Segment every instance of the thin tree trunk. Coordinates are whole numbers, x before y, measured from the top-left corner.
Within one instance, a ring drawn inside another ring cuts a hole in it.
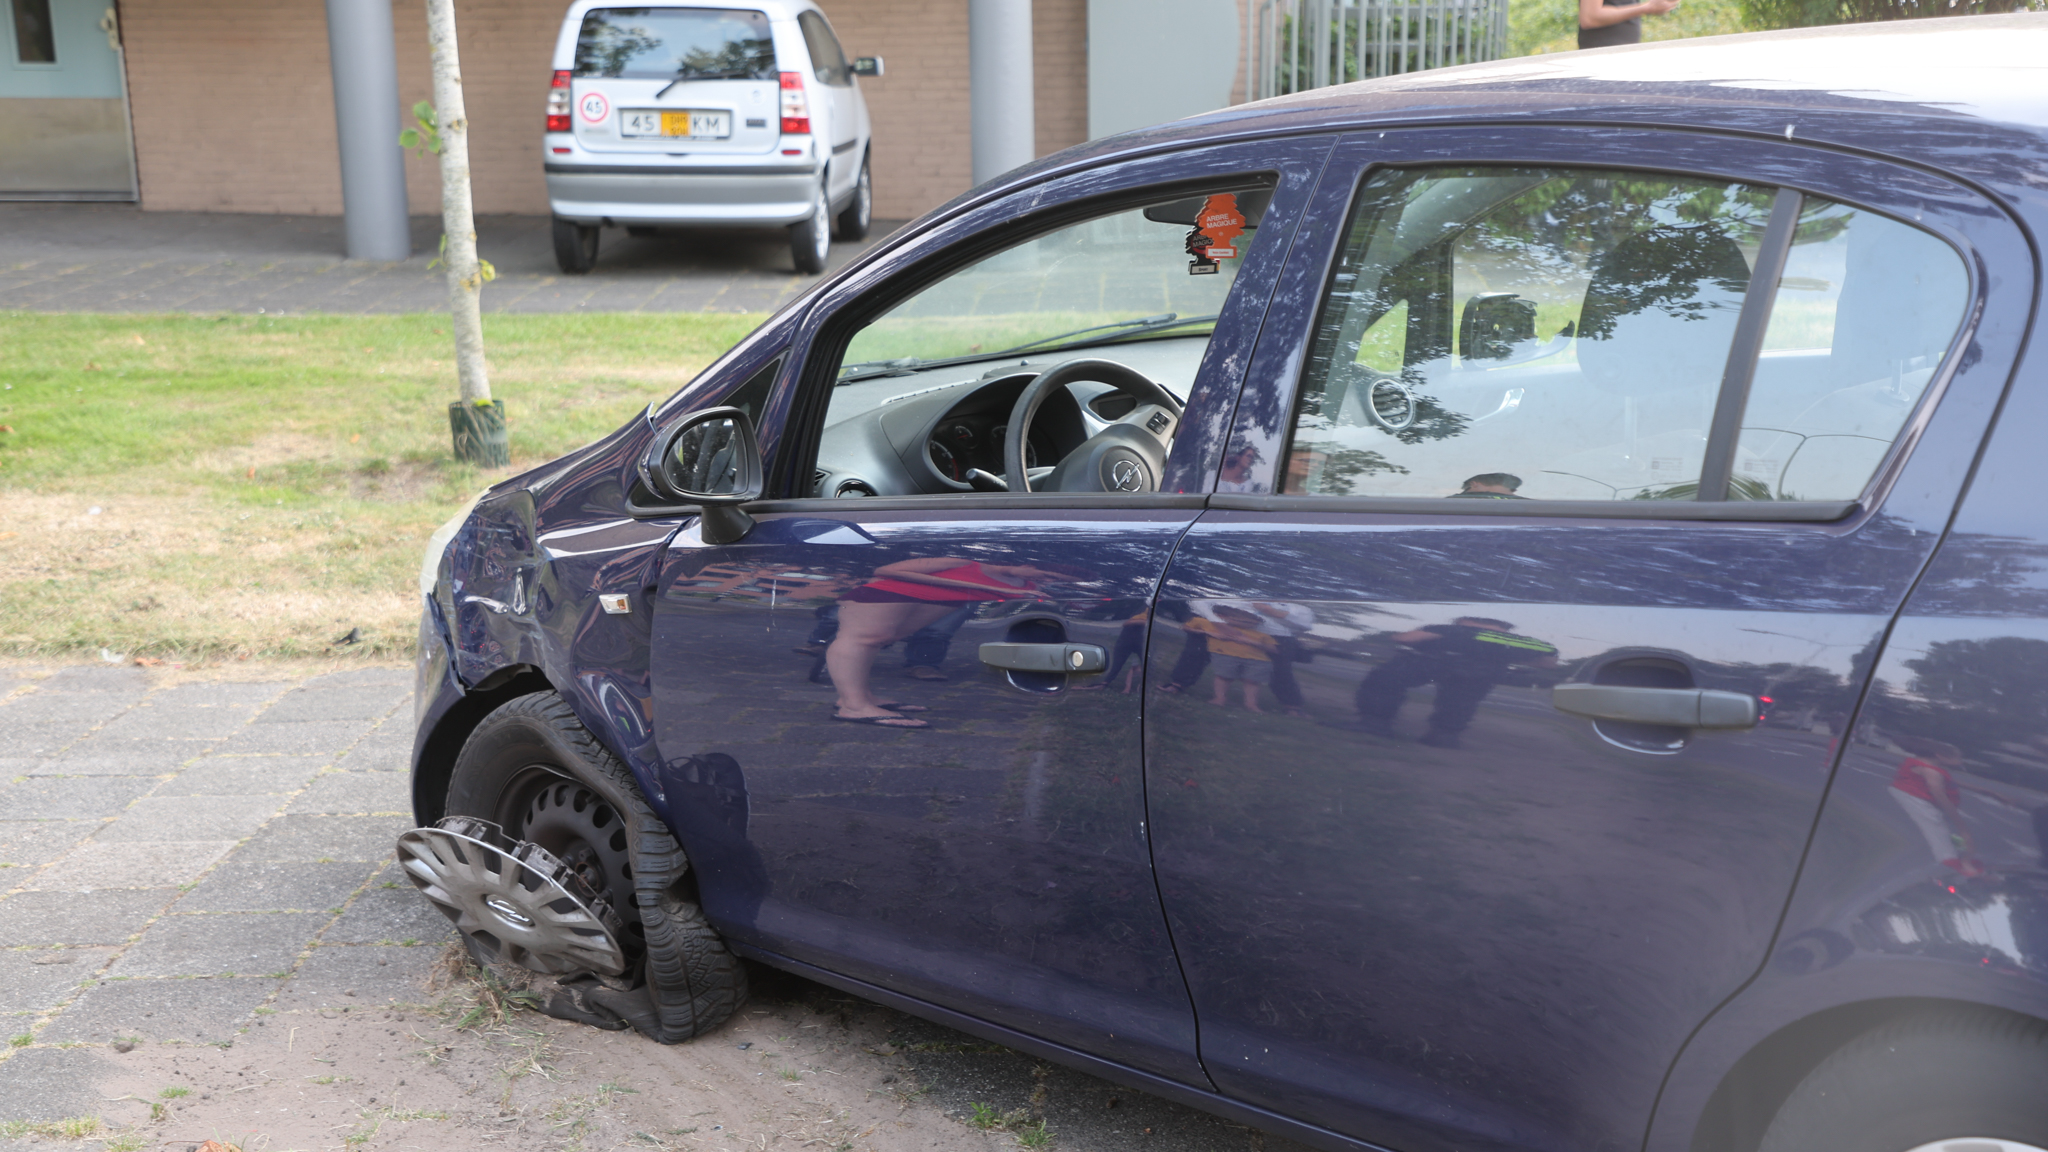
[[[480,293],[483,282],[477,252],[472,203],[466,117],[459,63],[453,0],[425,0],[432,57],[433,97],[439,134],[445,247],[444,255],[461,399],[467,405],[489,404],[491,395],[481,333]]]

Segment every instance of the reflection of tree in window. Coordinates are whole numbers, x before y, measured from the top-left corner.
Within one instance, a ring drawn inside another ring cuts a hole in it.
[[[654,51],[660,47],[661,39],[644,27],[612,25],[594,14],[586,19],[576,50],[576,71],[578,75],[619,76],[634,58]]]

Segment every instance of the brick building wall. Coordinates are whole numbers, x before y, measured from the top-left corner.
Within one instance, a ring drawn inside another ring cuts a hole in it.
[[[323,0],[122,0],[122,10],[143,208],[154,210],[337,214],[343,209]],[[966,4],[961,0],[837,0],[826,8],[850,55],[881,55],[888,63],[885,77],[861,81],[874,125],[875,214],[886,219],[914,217],[967,188],[971,181]],[[546,214],[539,131],[554,43],[565,4],[558,0],[457,0],[477,212]],[[1086,138],[1086,0],[1034,0],[1034,42],[1038,153],[1056,151]],[[423,0],[392,0],[402,108],[431,96]],[[415,214],[439,212],[439,181],[433,158],[406,158],[409,205]]]

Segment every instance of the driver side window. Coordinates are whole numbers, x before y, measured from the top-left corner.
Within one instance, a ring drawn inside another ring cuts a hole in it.
[[[1031,237],[948,273],[874,317],[854,334],[837,369],[817,459],[813,494],[824,497],[935,495],[1006,491],[1154,491],[1187,396],[1240,267],[1258,237],[1270,190],[1241,188],[1156,202],[1077,221]],[[1077,360],[1108,361],[1079,367],[1031,385],[1051,369]],[[1012,449],[1021,457],[1021,478],[1009,460]],[[1023,430],[1011,445],[1012,425]]]

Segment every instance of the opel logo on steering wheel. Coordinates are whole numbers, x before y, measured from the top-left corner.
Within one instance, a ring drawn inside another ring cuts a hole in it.
[[[1114,490],[1126,492],[1137,492],[1141,490],[1143,481],[1143,474],[1140,466],[1135,460],[1124,459],[1115,461],[1111,466],[1110,475],[1111,486]]]

